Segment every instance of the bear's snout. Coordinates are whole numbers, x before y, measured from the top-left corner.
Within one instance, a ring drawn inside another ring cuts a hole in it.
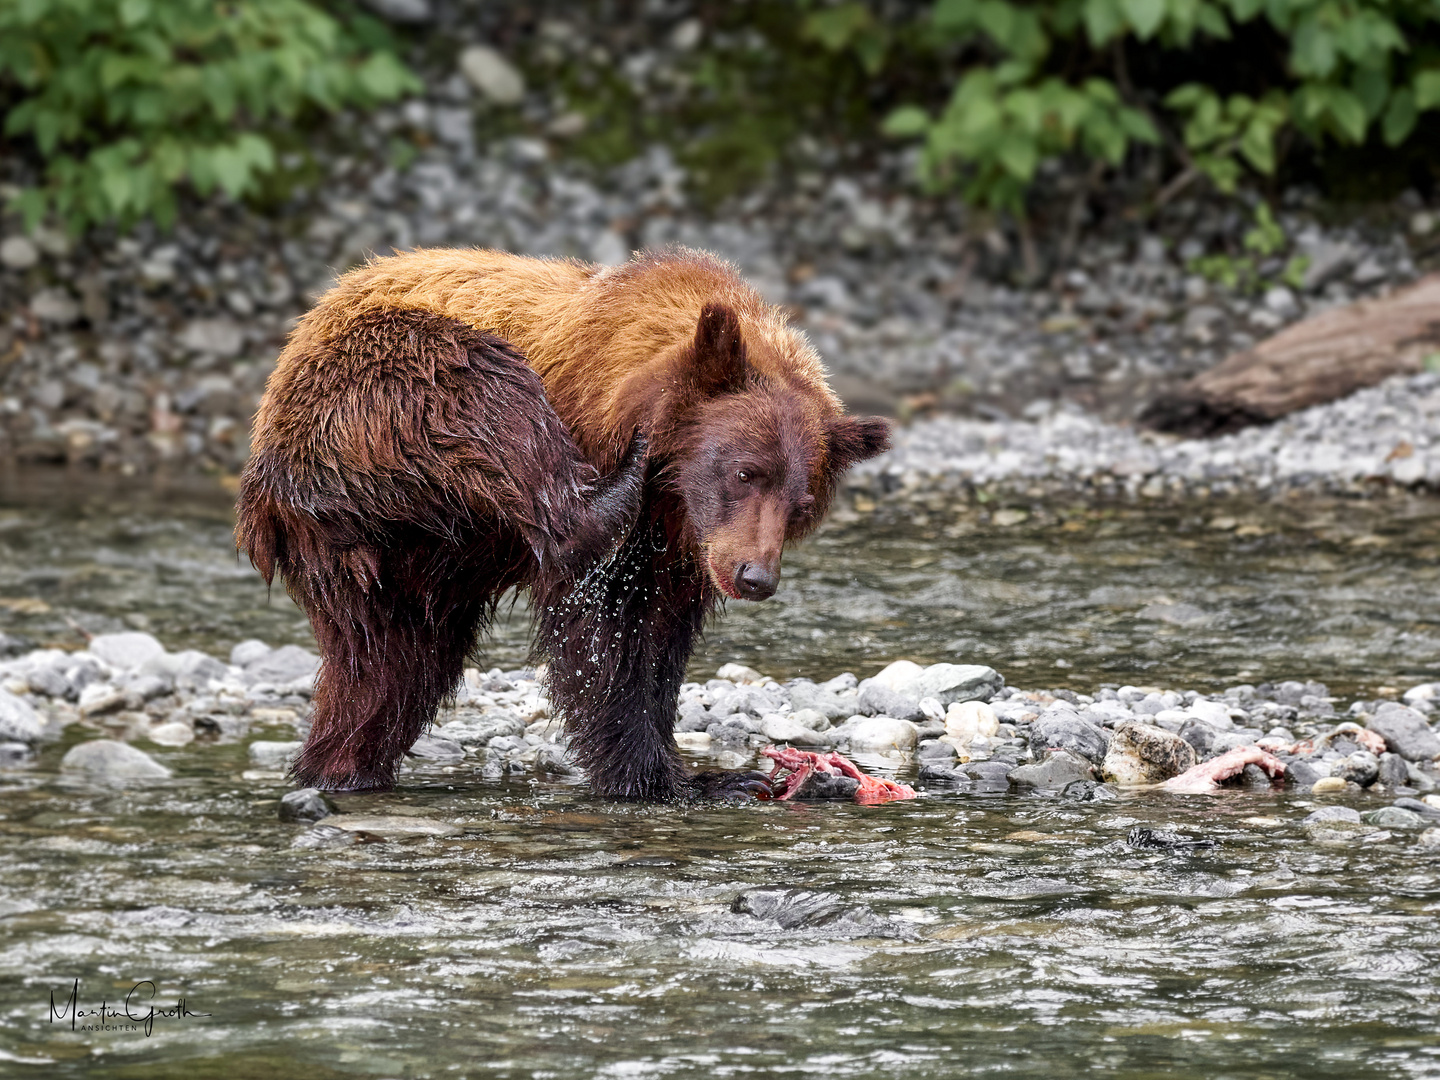
[[[734,580],[735,591],[741,598],[757,601],[765,600],[774,594],[778,585],[778,572],[759,564],[741,563],[736,570]]]

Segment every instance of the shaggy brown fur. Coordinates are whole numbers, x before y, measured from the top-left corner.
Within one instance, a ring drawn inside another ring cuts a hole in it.
[[[887,445],[885,422],[843,416],[814,350],[724,264],[687,250],[645,256],[615,270],[480,251],[423,251],[381,260],[346,275],[297,328],[276,370],[257,418],[256,454],[242,484],[239,539],[267,578],[277,568],[312,618],[324,656],[314,726],[296,776],[323,785],[384,781],[457,678],[465,649],[506,587],[530,587],[539,624],[536,652],[550,660],[549,690],[597,791],[626,798],[667,798],[694,789],[673,745],[675,699],[696,633],[721,596],[764,600],[776,589],[782,547],[819,524],[841,471]],[[631,438],[638,429],[648,442],[649,456],[638,521],[613,556],[594,561],[631,520],[639,461]],[[588,494],[584,484],[601,473],[614,473],[606,489]],[[518,352],[544,386],[524,385]]]

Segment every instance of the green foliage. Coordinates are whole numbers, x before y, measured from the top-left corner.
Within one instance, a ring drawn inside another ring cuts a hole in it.
[[[1301,287],[1309,262],[1307,257],[1299,255],[1290,257],[1284,264],[1277,279],[1266,279],[1262,273],[1263,265],[1286,250],[1289,243],[1283,229],[1275,219],[1267,203],[1261,202],[1256,206],[1253,225],[1245,234],[1242,241],[1244,254],[1236,255],[1225,253],[1203,256],[1190,260],[1187,269],[1230,290],[1253,292],[1281,283],[1297,289]]]
[[[1358,146],[1376,132],[1391,147],[1409,139],[1421,112],[1440,107],[1440,4],[1433,0],[1051,0],[1028,4],[997,0],[935,0],[931,19],[936,38],[964,48],[968,60],[949,100],[936,114],[912,105],[893,111],[884,127],[890,134],[924,139],[923,177],[936,189],[958,181],[970,202],[1021,212],[1026,189],[1040,161],[1076,151],[1093,160],[1115,165],[1136,143],[1157,143],[1161,127],[1179,128],[1178,144],[1190,170],[1209,177],[1222,191],[1233,191],[1247,168],[1267,177],[1278,169],[1282,134],[1292,130],[1316,147],[1327,140]],[[1158,118],[1146,107],[1160,88],[1127,88],[1124,61],[1128,51],[1175,58],[1208,42],[1228,41],[1264,30],[1279,36],[1286,48],[1284,63],[1242,72],[1222,70],[1169,89],[1161,101],[1168,115]],[[1259,94],[1224,90],[1242,79],[1269,84]],[[1093,73],[1080,78],[1070,72],[1089,68]]]
[[[316,110],[330,112],[352,105],[366,107],[420,88],[419,82],[395,56],[379,23],[357,16],[342,20],[306,0],[5,0],[0,3],[0,104],[8,103],[3,134],[30,137],[45,163],[44,182],[22,192],[17,201],[29,224],[54,211],[75,230],[112,220],[125,227],[148,215],[164,226],[175,218],[177,188],[187,184],[203,196],[219,189],[234,199],[253,194],[277,167],[274,128]]]

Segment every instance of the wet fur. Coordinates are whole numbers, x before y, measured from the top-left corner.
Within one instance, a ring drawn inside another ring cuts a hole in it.
[[[885,422],[844,416],[812,348],[724,264],[695,252],[647,255],[615,270],[483,251],[422,251],[377,261],[345,276],[297,328],[269,384],[256,424],[255,454],[242,482],[237,536],[267,579],[278,571],[312,620],[323,657],[312,732],[296,770],[296,779],[324,787],[389,785],[399,760],[458,681],[465,656],[506,588],[529,588],[537,619],[536,656],[549,662],[548,692],[598,793],[624,798],[667,799],[724,786],[724,777],[697,778],[684,768],[672,737],[676,698],[698,632],[745,564],[779,567],[781,549],[820,523],[843,469],[886,448]],[[631,442],[636,430],[649,442],[646,461]]]

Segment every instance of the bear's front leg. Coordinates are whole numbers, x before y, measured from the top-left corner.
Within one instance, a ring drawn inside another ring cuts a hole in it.
[[[586,769],[596,794],[617,799],[656,801],[690,798],[707,793],[707,782],[686,768],[674,741],[674,726],[679,691],[693,644],[709,608],[700,569],[667,536],[664,516],[651,504],[620,550],[568,588],[534,592],[538,626],[535,652],[548,662],[547,688],[550,699],[564,721],[578,762]],[[711,794],[721,794],[719,784],[708,784]]]

